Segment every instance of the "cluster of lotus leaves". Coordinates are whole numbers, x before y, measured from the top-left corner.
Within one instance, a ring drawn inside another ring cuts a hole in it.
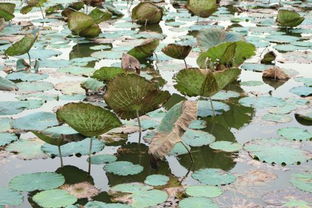
[[[14,18],[14,13],[13,15],[15,8],[16,5],[12,3],[0,3],[0,18],[4,18],[5,21],[9,21]]]
[[[161,21],[163,14],[163,9],[152,3],[148,2],[142,2],[140,3],[132,9],[132,13],[131,18],[139,24],[157,24]]]
[[[279,25],[285,27],[295,27],[299,25],[303,22],[305,18],[300,16],[297,12],[289,10],[284,9],[280,9],[278,12],[278,15],[276,20]]]
[[[157,109],[170,98],[170,93],[166,91],[161,91],[153,82],[146,80],[146,79],[135,74],[121,74],[108,83],[107,87],[107,91],[104,96],[104,100],[113,111],[123,119],[129,119],[136,118],[138,111],[139,116],[144,115],[149,112]]]
[[[212,14],[217,10],[217,1],[215,0],[188,0],[187,3],[186,7],[189,11],[197,16],[205,18],[209,17]]]
[[[72,12],[68,17],[68,26],[70,30],[71,30],[73,34],[78,35],[82,37],[91,38],[97,37],[101,32],[101,30],[97,23],[96,22],[92,17],[81,12]]]

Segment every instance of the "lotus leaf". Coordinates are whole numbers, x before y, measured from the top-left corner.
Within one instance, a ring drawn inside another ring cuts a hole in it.
[[[309,141],[312,137],[312,135],[308,130],[297,127],[284,127],[286,128],[282,128],[277,131],[278,134],[283,137],[290,140],[301,141]]]
[[[131,175],[135,175],[143,171],[143,167],[140,165],[136,165],[130,162],[126,161],[117,161],[108,164],[104,166],[104,170],[109,173],[112,173],[116,175],[124,176]]]
[[[98,91],[99,90],[103,88],[104,88],[105,84],[102,82],[92,78],[90,78],[85,81],[81,83],[81,87],[85,89],[86,90]]]
[[[211,97],[214,100],[227,100],[231,98],[236,98],[240,96],[241,95],[237,92],[231,91],[226,91],[222,90],[220,91]]]
[[[49,76],[46,74],[32,73],[26,72],[20,71],[22,72],[14,72],[7,75],[6,78],[10,80],[17,81],[30,81],[28,82],[42,80],[47,78]]]
[[[214,142],[215,141],[215,137],[212,135],[206,132],[198,130],[194,130],[190,129],[183,134],[182,139],[184,142],[190,146],[195,147],[199,147],[205,145],[207,145]]]
[[[179,208],[190,208],[188,207],[197,208],[219,208],[217,204],[216,204],[211,200],[205,197],[191,197],[183,199],[179,202]]]
[[[106,203],[98,201],[92,201],[88,202],[85,206],[85,208],[131,208],[131,206],[125,204],[117,203]]]
[[[65,180],[63,176],[59,174],[52,172],[39,172],[37,173],[32,173],[19,175],[11,179],[9,183],[9,187],[12,189],[19,191],[25,191],[29,192],[37,190],[47,190],[51,189],[56,188],[64,184]]]
[[[7,49],[5,51],[5,55],[12,56],[17,56],[22,55],[29,52],[29,51],[33,45],[37,38],[38,34],[27,34],[20,40],[16,42]]]
[[[134,57],[140,61],[141,61],[153,55],[153,54],[155,50],[158,46],[159,44],[159,40],[157,39],[148,39],[139,45],[135,47],[129,51],[128,50],[128,54]]]
[[[272,164],[277,164],[288,165],[293,164],[302,163],[312,158],[312,155],[294,146],[293,142],[282,139],[258,139],[250,141],[244,144],[244,149],[248,151],[252,157],[264,162]]]
[[[191,46],[187,46],[174,44],[168,44],[164,49],[163,47],[162,52],[166,54],[166,55],[175,59],[180,59],[184,60],[188,55],[190,52],[192,48]]]
[[[152,3],[148,2],[142,2],[140,3],[132,9],[132,13],[131,18],[139,24],[158,24],[161,20],[163,15],[163,11],[161,7],[159,7]]]
[[[39,100],[30,100],[28,101],[4,101],[0,102],[0,115],[10,115],[19,113],[27,109],[31,109],[40,108],[38,107],[42,106],[43,102]]]
[[[145,179],[144,183],[152,186],[162,186],[167,184],[169,180],[169,177],[164,175],[154,174],[155,175],[150,175]]]
[[[301,190],[304,191],[312,193],[312,173],[310,172],[303,172],[305,173],[300,173],[292,174],[290,182],[296,187]]]
[[[246,63],[242,65],[241,64],[241,68],[245,70],[250,71],[262,72],[267,69],[271,67],[269,66],[273,66],[271,65],[260,64],[252,63]]]
[[[0,133],[0,147],[3,146],[4,146],[13,142],[14,140],[15,142],[18,138],[15,134],[9,133]]]
[[[37,113],[32,113],[28,115],[13,120],[12,124],[13,128],[23,130],[43,130],[49,127],[58,125],[58,122],[56,118],[55,114],[48,112],[35,112]]]
[[[58,109],[57,114],[58,121],[65,122],[74,129],[79,132],[85,136],[91,137],[100,135],[114,128],[118,127],[122,124],[117,117],[112,113],[110,111],[94,105],[85,103],[69,103]]]
[[[236,179],[236,177],[235,176],[220,169],[208,168],[204,169],[202,169],[195,171],[192,175],[193,178],[199,181],[204,184],[217,186],[230,184],[234,182]]]
[[[279,25],[285,27],[295,27],[299,25],[304,21],[304,17],[301,17],[297,12],[283,9],[281,9],[278,11],[278,15],[276,20]]]
[[[53,190],[48,190],[40,192],[34,195],[32,199],[35,202],[40,206],[44,208],[51,208],[66,207],[66,206],[74,204],[77,200],[77,198],[71,195],[66,191],[58,189],[51,189]]]
[[[202,120],[194,120],[189,124],[188,128],[193,129],[203,129],[207,127],[206,121]]]
[[[5,78],[0,77],[0,90],[9,91],[11,91],[18,90],[18,89],[17,85],[13,82]]]
[[[112,13],[106,10],[102,10],[98,8],[96,8],[92,10],[89,14],[89,16],[90,16],[94,19],[95,23],[99,24],[100,23],[104,21],[108,20],[112,17]]]
[[[0,118],[0,132],[5,132],[11,129],[11,121],[13,121],[9,118],[7,118],[3,117],[5,118]]]
[[[283,99],[275,97],[269,96],[260,96],[256,97],[245,97],[240,99],[239,102],[242,105],[248,107],[262,108],[273,107],[280,107],[285,105],[286,103]]]
[[[53,89],[53,87],[54,87],[52,83],[43,81],[39,81],[37,82],[20,82],[16,84],[19,89],[19,91],[28,92],[34,92],[45,91]]]
[[[185,191],[188,196],[197,197],[215,197],[219,196],[224,192],[220,188],[215,186],[201,185],[194,185],[196,186],[191,186],[187,187]]]
[[[139,193],[145,191],[151,190],[153,187],[146,185],[142,183],[126,183],[122,184],[119,184],[112,187],[110,191],[114,193],[113,194],[117,192],[130,193]]]
[[[215,115],[219,115],[225,112],[230,110],[230,106],[226,104],[221,102],[215,101],[212,102],[213,110],[209,101],[204,101],[200,100],[199,102],[198,100],[198,116],[203,118],[204,117],[211,116],[215,114]]]
[[[217,1],[215,0],[188,0],[187,3],[186,8],[192,13],[200,17],[206,18],[210,16],[212,14],[217,10]]]
[[[4,18],[5,21],[9,21],[14,18],[14,14],[15,6],[17,6],[13,3],[0,3],[0,18]]]
[[[104,164],[113,162],[117,160],[117,157],[113,155],[109,154],[99,154],[101,155],[96,155],[91,157],[91,164]]]
[[[286,123],[292,121],[292,117],[288,115],[283,114],[279,114],[270,113],[266,114],[261,118],[264,120],[273,122],[282,123]]]
[[[71,12],[68,18],[68,26],[69,28],[73,33],[83,37],[91,37],[89,38],[97,37],[101,32],[100,28],[99,27],[95,22],[95,21],[92,17],[85,14],[81,12]]]
[[[242,145],[238,144],[240,143],[235,143],[227,141],[218,141],[211,143],[209,146],[210,148],[223,151],[228,152],[236,152],[240,150],[241,148],[242,150]]]
[[[262,64],[272,64],[272,62],[274,62],[276,58],[276,54],[272,51],[270,51],[266,53],[263,57],[261,61]]]
[[[188,154],[191,149],[191,147],[186,144],[184,145],[181,143],[176,143],[173,147],[169,154],[170,155],[176,156],[181,155]]]
[[[299,96],[306,97],[312,95],[312,87],[302,86],[298,86],[300,87],[294,87],[290,89],[290,93],[291,92]]]
[[[92,78],[94,78],[101,81],[109,81],[116,77],[117,75],[125,73],[125,72],[122,68],[116,67],[103,67],[97,70],[93,73]]]
[[[1,186],[0,191],[0,208],[3,204],[3,206],[8,206],[6,205],[12,206],[16,206],[20,205],[23,201],[23,195],[19,192],[6,188],[2,188]]]
[[[139,116],[143,115],[158,108],[165,102],[169,99],[170,94],[166,91],[160,91],[155,85],[155,84],[135,74],[121,74],[107,84],[107,91],[104,96],[105,101],[122,119],[128,119],[137,118],[137,112]]]

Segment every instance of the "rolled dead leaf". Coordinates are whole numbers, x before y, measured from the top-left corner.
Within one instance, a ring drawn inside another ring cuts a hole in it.
[[[277,67],[273,67],[263,71],[263,73],[262,77],[265,78],[279,80],[288,80],[290,78],[289,75],[284,72],[281,68]]]
[[[125,69],[127,71],[135,71],[139,74],[140,73],[140,69],[141,67],[140,63],[134,56],[127,54],[124,53],[122,57],[121,66],[121,68]]]

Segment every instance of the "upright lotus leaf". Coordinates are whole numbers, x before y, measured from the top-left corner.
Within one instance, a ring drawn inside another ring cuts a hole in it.
[[[303,22],[305,18],[300,16],[297,12],[283,9],[281,9],[278,11],[278,15],[276,20],[279,25],[285,27],[295,27],[299,25]]]
[[[228,32],[222,29],[212,28],[214,29],[207,29],[199,31],[199,32],[196,38],[197,38],[197,43],[200,48],[202,51],[206,51],[212,47],[225,42],[233,42],[240,41],[244,40],[243,36],[233,32]]]
[[[184,133],[188,127],[191,122],[197,118],[197,103],[193,101],[184,101],[177,104],[170,109],[162,120],[157,130],[157,132],[154,136],[151,141],[152,141],[149,147],[149,153],[155,158],[163,159],[167,155],[168,155],[175,145],[176,144],[182,141],[181,137]]]
[[[112,17],[112,13],[106,10],[98,9],[100,8],[96,8],[92,10],[89,14],[89,16],[90,16],[94,19],[95,23],[99,24],[100,23],[104,21],[108,20]]]
[[[237,67],[241,65],[245,60],[255,55],[255,51],[256,49],[254,45],[250,43],[243,41],[239,41],[235,42],[228,42],[222,43],[209,49],[205,52],[202,52],[197,59],[197,64],[202,68],[207,68],[207,61],[208,59],[208,63],[212,63],[216,65],[223,65],[227,67]]]
[[[104,109],[101,107],[90,104],[84,103],[69,103],[58,109],[56,113],[57,115],[57,119],[61,122],[65,122],[74,129],[85,136],[91,137],[98,136],[114,128],[121,126],[121,122],[119,120],[113,113],[108,110]]]
[[[48,190],[37,193],[32,197],[33,201],[37,203],[40,207],[47,208],[53,208],[66,207],[73,204],[77,201],[77,198],[72,195],[70,195],[67,191],[58,189],[51,189],[53,190]]]
[[[93,73],[92,78],[94,78],[100,81],[109,81],[116,77],[117,75],[125,73],[125,70],[119,67],[101,67],[101,68],[97,70]]]
[[[13,82],[7,79],[0,77],[0,90],[7,91],[11,91],[18,90],[18,89],[17,85]]]
[[[234,68],[222,71],[211,72],[207,70],[193,68],[191,69],[184,69],[180,71],[175,75],[174,80],[177,82],[174,86],[178,91],[185,95],[192,96],[202,96],[209,97],[215,94],[237,78],[240,73],[240,69]]]
[[[101,32],[101,30],[99,26],[100,25],[98,25],[95,23],[93,24],[89,27],[86,29],[82,31],[81,31],[79,35],[83,37],[89,38],[93,38],[98,36]]]
[[[99,27],[95,22],[95,21],[92,17],[81,12],[72,12],[68,17],[68,26],[70,30],[71,30],[73,34],[76,34],[83,37],[97,37],[101,31]]]
[[[128,54],[132,55],[133,56],[139,60],[143,60],[153,55],[153,54],[155,50],[158,46],[159,44],[159,40],[157,39],[148,39],[141,44],[135,47],[129,51],[128,50]]]
[[[38,33],[34,34],[33,33],[25,35],[21,40],[20,40],[16,42],[8,48],[5,51],[5,55],[10,56],[17,56],[22,55],[29,52],[29,51],[33,45],[36,40],[38,36]]]
[[[132,13],[131,18],[139,24],[158,24],[161,20],[163,15],[163,11],[162,8],[152,3],[148,2],[142,2],[140,3],[132,9]]]
[[[175,44],[169,44],[164,48],[163,47],[162,52],[166,54],[166,55],[171,57],[175,59],[179,59],[183,60],[187,57],[190,52],[192,48],[191,46],[187,46]]]
[[[217,1],[215,0],[188,0],[187,3],[186,8],[191,12],[196,15],[200,17],[206,18],[210,16],[212,14],[217,10]]]
[[[143,115],[158,108],[169,99],[170,95],[168,91],[162,91],[155,86],[155,84],[148,80],[135,74],[121,74],[107,84],[107,91],[104,96],[105,102],[123,119],[128,119],[137,118],[137,112],[139,116]]]
[[[0,18],[4,18],[5,21],[9,21],[14,18],[14,13],[13,15],[15,8],[16,5],[13,3],[0,3]]]
[[[27,3],[27,5],[21,8],[20,12],[23,14],[27,14],[28,13],[35,7],[39,7],[41,11],[42,16],[44,19],[44,14],[42,8],[43,4],[48,1],[46,0],[29,0],[25,2]]]
[[[45,11],[47,15],[55,13],[60,10],[63,10],[64,8],[62,4],[56,4],[52,6],[51,6],[46,9],[45,10]]]
[[[62,11],[61,15],[65,17],[68,17],[71,13],[76,12],[82,9],[82,7],[83,9],[85,4],[81,1],[77,1],[79,2],[74,2],[72,3]]]
[[[270,51],[266,53],[263,57],[261,61],[262,64],[272,64],[272,62],[274,62],[276,58],[276,54],[272,51]]]

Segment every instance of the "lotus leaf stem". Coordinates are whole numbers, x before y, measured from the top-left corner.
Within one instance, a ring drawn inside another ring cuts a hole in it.
[[[61,146],[59,144],[58,146],[58,150],[61,164],[61,167],[63,167],[63,159],[61,150]]]
[[[43,19],[45,19],[45,16],[43,10],[41,6],[39,6],[41,13]]]
[[[215,112],[212,99],[211,98],[210,96],[209,98],[210,103],[211,107],[212,113],[213,118],[215,116]]]
[[[191,153],[185,143],[181,140],[182,141],[180,141],[183,146],[184,146],[188,153],[190,157],[192,163],[193,165],[194,161]]]
[[[31,57],[28,51],[27,53],[29,61],[29,65],[31,66]]]
[[[92,149],[92,145],[93,137],[90,137],[89,153],[88,166],[88,171],[89,175],[91,171],[91,159]]]
[[[187,64],[185,59],[183,59],[186,69],[188,69]]]
[[[139,138],[138,142],[140,145],[141,141],[142,130],[141,123],[138,109],[136,112],[137,118],[139,129]]]

